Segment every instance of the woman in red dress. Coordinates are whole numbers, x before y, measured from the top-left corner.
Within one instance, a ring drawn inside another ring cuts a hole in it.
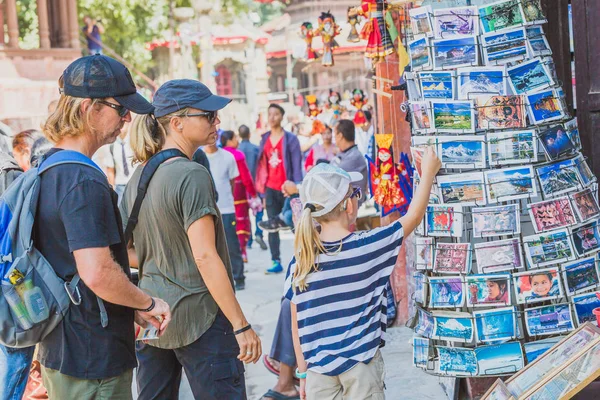
[[[237,149],[239,142],[237,137],[233,131],[224,131],[221,135],[221,144],[225,150],[231,153],[234,157],[238,166],[239,174],[235,181],[233,193],[236,218],[236,232],[239,240],[240,248],[244,262],[248,262],[246,248],[247,250],[247,244],[251,234],[251,225],[249,215],[250,206],[248,198],[256,198],[257,194],[244,154]]]

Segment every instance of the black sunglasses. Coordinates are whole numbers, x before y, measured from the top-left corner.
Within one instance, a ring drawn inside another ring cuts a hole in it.
[[[188,117],[196,117],[194,116],[206,117],[208,121],[212,126],[216,120],[218,115],[218,111],[206,111],[208,112],[195,113],[185,115]]]
[[[362,191],[360,187],[356,187],[353,191],[350,196],[350,198],[353,198],[356,197],[358,201],[359,200],[362,198]]]
[[[121,105],[114,104],[103,100],[98,100],[97,102],[101,104],[105,105],[117,111],[118,115],[122,118],[123,118],[128,114],[129,110],[125,107]]]

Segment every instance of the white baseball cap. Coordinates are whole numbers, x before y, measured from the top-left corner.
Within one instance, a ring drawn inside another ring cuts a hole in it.
[[[363,177],[361,173],[355,172],[347,172],[330,164],[322,163],[315,166],[308,172],[303,181],[300,191],[300,199],[305,206],[310,205],[319,206],[323,208],[312,212],[312,217],[319,217],[327,214],[343,201],[347,194],[350,187],[351,183],[361,181]]]

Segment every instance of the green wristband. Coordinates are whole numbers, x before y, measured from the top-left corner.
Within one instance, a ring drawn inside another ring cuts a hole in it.
[[[298,379],[306,379],[307,374],[306,370],[305,372],[300,372],[297,367],[295,373],[295,374]]]

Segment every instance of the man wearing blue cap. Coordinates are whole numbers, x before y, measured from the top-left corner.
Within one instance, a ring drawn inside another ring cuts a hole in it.
[[[60,152],[76,155],[88,165],[69,163],[55,166],[41,175],[40,194],[33,235],[34,244],[53,267],[57,275],[66,281],[71,281],[77,272],[81,280],[76,284],[82,297],[79,305],[71,305],[62,322],[40,343],[38,357],[43,367],[42,374],[50,399],[131,399],[132,372],[137,365],[134,344],[134,316],[139,323],[152,323],[162,334],[171,320],[170,305],[158,298],[153,298],[131,283],[127,250],[123,237],[122,224],[117,204],[117,196],[108,183],[106,176],[91,161],[92,155],[103,145],[114,142],[125,122],[131,121],[130,111],[140,114],[150,114],[154,108],[139,94],[127,68],[115,60],[101,55],[82,57],[69,65],[59,81],[61,96],[56,110],[48,119],[43,128],[45,134],[56,146],[47,153],[47,157]]]

